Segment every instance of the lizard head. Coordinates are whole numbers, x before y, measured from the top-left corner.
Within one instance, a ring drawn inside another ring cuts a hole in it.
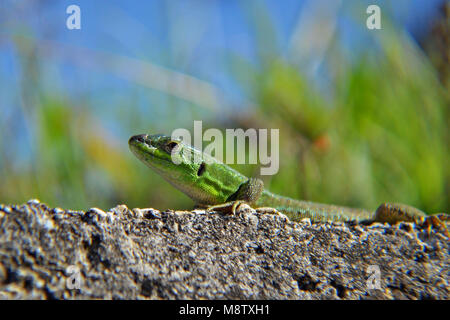
[[[205,154],[180,140],[169,137],[171,136],[142,134],[133,136],[129,139],[129,145],[130,149],[134,155],[175,187],[191,197],[195,202],[204,204],[224,202],[233,191],[234,182],[230,187],[222,182],[223,178],[227,181],[236,179],[237,181],[246,180],[246,178],[223,164],[208,154]]]
[[[130,149],[135,156],[151,168],[162,175],[172,176],[178,172],[183,172],[184,178],[193,178],[196,170],[198,171],[201,164],[201,159],[197,159],[202,156],[197,150],[184,144],[181,140],[172,139],[171,137],[158,134],[154,135],[141,134],[133,136],[129,139],[129,145]],[[193,156],[197,154],[197,158]],[[177,178],[181,177],[173,177]]]

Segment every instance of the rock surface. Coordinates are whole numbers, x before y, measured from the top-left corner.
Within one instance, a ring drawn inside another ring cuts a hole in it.
[[[84,212],[50,208],[35,200],[23,205],[13,206],[0,205],[0,299],[449,299],[449,241],[441,232],[433,230],[429,233],[420,226],[404,222],[394,226],[379,224],[365,226],[348,223],[294,223],[275,215],[261,215],[250,209],[237,216],[206,213],[202,210],[161,212],[153,209],[128,209],[124,204],[105,212],[94,208]]]

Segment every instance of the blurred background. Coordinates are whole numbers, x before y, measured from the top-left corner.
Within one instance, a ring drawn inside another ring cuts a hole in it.
[[[174,128],[193,129],[193,120],[203,120],[203,128],[275,128],[280,130],[280,167],[278,175],[262,177],[270,191],[301,199],[374,209],[383,201],[404,202],[430,212],[449,212],[449,78],[450,8],[447,1],[308,1],[294,0],[272,1],[215,1],[209,0],[128,2],[115,0],[27,1],[2,0],[0,4],[0,203],[21,203],[35,197],[51,206],[74,209],[101,208],[105,210],[122,203],[130,207],[179,208],[192,209],[192,201],[142,164],[129,152],[127,141],[131,135],[143,133],[171,133]],[[366,9],[372,3],[381,7],[382,30],[368,30]],[[81,30],[68,30],[66,8],[73,3],[81,8]],[[248,176],[258,176],[258,165],[233,165]]]

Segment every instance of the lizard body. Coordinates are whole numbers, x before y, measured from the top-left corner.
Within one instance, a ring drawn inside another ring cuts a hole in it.
[[[324,221],[386,222],[393,223],[400,221],[424,221],[429,218],[432,225],[441,228],[448,237],[448,232],[446,226],[441,220],[447,220],[449,215],[443,214],[428,216],[421,210],[404,204],[384,203],[374,212],[366,210],[299,200],[294,199],[274,194],[264,188],[263,182],[259,179],[249,178],[211,156],[168,136],[143,134],[134,136],[129,139],[130,150],[143,162],[159,174],[175,187],[190,197],[196,204],[214,210],[231,209],[233,214],[240,203],[247,203],[252,207],[264,209],[273,209],[286,215],[290,220],[297,221],[309,217],[313,222]]]

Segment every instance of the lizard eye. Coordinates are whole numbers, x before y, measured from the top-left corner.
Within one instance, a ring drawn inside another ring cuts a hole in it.
[[[168,153],[172,153],[172,152],[178,145],[178,143],[174,141],[169,142],[166,146],[166,149]]]

